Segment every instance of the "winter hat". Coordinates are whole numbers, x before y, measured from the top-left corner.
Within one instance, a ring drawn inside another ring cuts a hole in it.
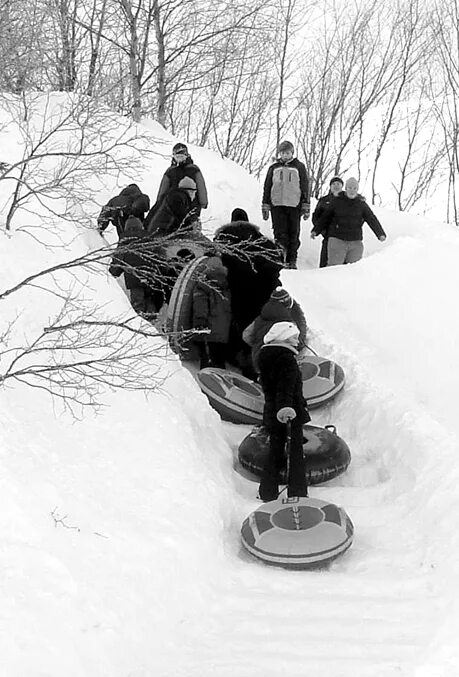
[[[278,343],[282,343],[292,339],[299,340],[299,330],[296,324],[284,321],[275,323],[266,334],[263,339],[263,344]]]
[[[174,154],[188,154],[188,149],[186,145],[182,143],[179,143],[175,144],[172,150],[173,155]]]
[[[284,141],[279,144],[278,149],[278,153],[280,153],[284,151],[290,151],[294,154],[294,147],[292,143],[288,141]]]
[[[231,218],[231,222],[239,221],[243,221],[248,222],[249,220],[248,216],[246,211],[240,208],[236,208],[232,211]]]
[[[343,180],[338,176],[334,176],[330,181],[329,185],[331,186],[334,182],[339,182],[343,187],[344,183]]]
[[[350,178],[346,180],[345,187],[346,189],[351,188],[358,190],[359,184],[356,178],[352,177],[350,177]]]
[[[183,177],[178,184],[178,187],[185,190],[196,190],[196,184],[194,180],[187,176]]]
[[[281,287],[277,287],[271,294],[270,299],[271,299],[280,303],[288,308],[291,308],[293,304],[293,300],[286,290]]]

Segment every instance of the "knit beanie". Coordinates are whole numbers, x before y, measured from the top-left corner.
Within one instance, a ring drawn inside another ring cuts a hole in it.
[[[292,143],[288,141],[284,141],[279,144],[278,149],[278,153],[280,153],[284,151],[290,151],[294,154],[294,147]]]
[[[175,144],[172,150],[172,153],[177,154],[188,154],[188,149],[186,145],[182,143],[178,143],[176,144]]]
[[[330,181],[329,185],[331,186],[333,182],[339,182],[343,187],[344,183],[343,180],[338,176],[334,176]]]
[[[299,336],[299,330],[296,324],[286,321],[274,323],[263,339],[263,344],[278,343],[282,343],[291,339],[296,339],[298,342]]]
[[[187,176],[183,177],[178,184],[178,187],[185,190],[192,190],[190,189],[196,190],[196,184],[194,180]]]
[[[285,289],[281,287],[277,287],[271,294],[270,299],[278,302],[288,308],[291,308],[293,304],[293,300],[292,298]]]

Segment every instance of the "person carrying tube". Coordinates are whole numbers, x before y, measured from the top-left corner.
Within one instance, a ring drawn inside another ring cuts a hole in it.
[[[308,495],[305,472],[305,462],[303,454],[303,425],[311,420],[303,394],[301,373],[296,359],[299,336],[299,328],[292,322],[282,321],[274,324],[264,337],[258,360],[261,384],[265,399],[263,415],[263,424],[269,434],[269,452],[261,478],[259,489],[259,497],[264,502],[275,500],[279,494],[280,473],[285,464],[284,452],[286,447],[289,426],[290,455],[288,465],[287,496],[303,497]]]

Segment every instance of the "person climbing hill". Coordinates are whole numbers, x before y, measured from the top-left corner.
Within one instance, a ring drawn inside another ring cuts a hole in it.
[[[202,209],[206,209],[208,205],[208,199],[206,185],[201,170],[194,162],[188,152],[187,146],[182,143],[176,143],[172,150],[172,157],[171,166],[167,169],[162,178],[157,195],[156,205],[160,205],[164,197],[172,190],[178,188],[181,181],[186,177],[193,180],[196,191],[192,199],[192,206],[195,210],[195,214],[199,217]]]
[[[259,488],[259,496],[263,502],[275,500],[278,496],[279,490],[280,472],[285,463],[286,423],[291,422],[291,443],[287,492],[287,496],[307,496],[303,450],[303,425],[311,420],[303,394],[301,373],[296,359],[299,334],[298,328],[294,323],[282,321],[274,324],[265,335],[259,357],[260,380],[265,398],[263,417],[263,423],[270,435],[269,452],[263,471]]]
[[[131,216],[138,218],[143,223],[145,214],[150,208],[150,200],[148,196],[141,191],[137,184],[130,184],[116,196],[110,199],[108,203],[102,207],[101,211],[97,220],[97,225],[99,233],[103,233],[111,223],[116,227],[119,240],[123,235],[127,219]]]
[[[299,331],[298,344],[297,348],[299,352],[303,351],[307,345],[306,341],[307,325],[305,317],[300,305],[294,300],[284,288],[278,287],[272,293],[269,299],[263,306],[260,313],[250,325],[246,327],[243,333],[243,339],[252,349],[252,358],[253,364],[257,372],[259,371],[258,360],[264,337],[269,330],[275,323],[283,321],[293,322],[297,326]]]

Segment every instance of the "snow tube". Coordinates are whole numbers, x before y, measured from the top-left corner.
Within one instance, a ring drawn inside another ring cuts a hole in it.
[[[200,234],[198,234],[194,237],[175,237],[165,245],[165,254],[168,259],[181,259],[188,261],[203,256],[206,251],[212,246],[212,241]]]
[[[345,472],[351,461],[351,456],[349,448],[345,441],[337,435],[335,426],[327,426],[323,428],[306,423],[303,427],[303,451],[305,459],[306,480],[308,485],[320,484],[336,477]],[[269,450],[269,435],[264,427],[260,426],[254,428],[249,435],[242,440],[238,450],[238,459],[243,468],[260,477],[263,471]],[[281,471],[280,480],[285,484],[287,480],[286,467]]]
[[[302,375],[303,383],[303,395],[308,403],[308,407],[312,409],[325,404],[335,397],[339,391],[343,388],[345,380],[344,371],[339,365],[325,358],[318,356],[304,356],[299,364]]]
[[[200,256],[187,264],[180,273],[173,287],[168,307],[166,325],[168,331],[173,333],[168,339],[173,350],[185,358],[191,356],[189,347],[187,347],[187,340],[182,337],[175,335],[185,330],[191,329],[192,319],[192,292],[196,281],[199,276],[205,269],[208,260],[208,256]]]
[[[345,510],[330,502],[312,498],[280,498],[265,504],[250,514],[242,524],[241,533],[242,543],[248,552],[267,563],[294,569],[302,569],[322,565],[329,562],[347,550],[352,544],[354,527]]]
[[[214,368],[206,368],[201,370],[196,374],[196,378],[202,390],[208,398],[211,405],[220,415],[226,421],[243,424],[255,424],[261,421],[264,404],[263,391],[259,385],[239,374],[227,370]]]

